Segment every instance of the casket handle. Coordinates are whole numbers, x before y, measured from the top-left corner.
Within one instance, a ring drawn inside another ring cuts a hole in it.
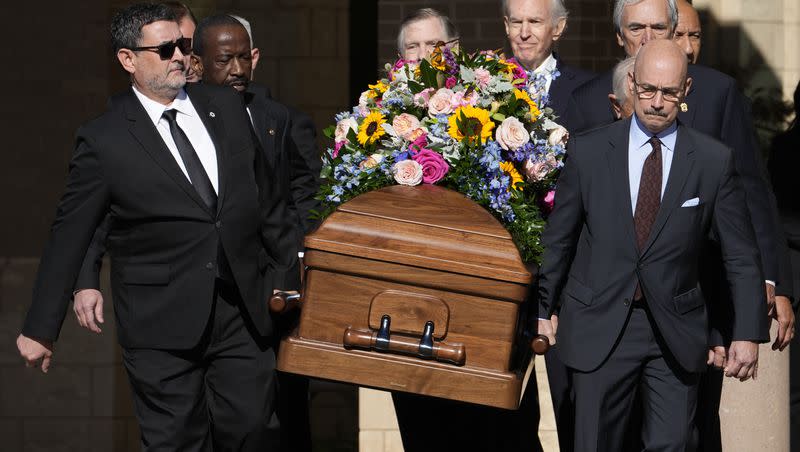
[[[550,346],[549,340],[546,336],[542,335],[538,335],[531,341],[531,347],[535,354],[539,355],[543,355],[549,350]]]
[[[299,308],[302,302],[301,295],[297,293],[278,292],[271,296],[268,303],[270,312],[276,314],[281,314]]]
[[[438,361],[451,363],[457,365],[463,365],[466,357],[465,346],[461,344],[448,344],[441,342],[434,342],[432,338],[434,325],[432,321],[427,322],[424,330],[422,339],[418,341],[412,338],[396,335],[392,336],[389,330],[390,318],[387,314],[381,318],[381,327],[379,331],[365,330],[348,327],[344,330],[343,343],[346,348],[355,348],[388,352],[410,355],[425,359],[432,359]]]

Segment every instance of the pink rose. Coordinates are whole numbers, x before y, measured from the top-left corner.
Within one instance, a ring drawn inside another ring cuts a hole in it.
[[[422,166],[422,182],[428,184],[433,184],[441,180],[446,175],[449,170],[449,166],[447,163],[439,153],[432,150],[423,148],[414,154],[412,158]]]
[[[550,190],[543,199],[541,204],[546,214],[550,213],[554,209],[555,190]]]
[[[451,103],[451,99],[454,94],[452,90],[445,88],[441,88],[432,95],[428,102],[428,113],[432,116],[443,114],[451,114],[454,110]]]
[[[554,156],[550,155],[544,160],[540,160],[534,161],[530,159],[526,160],[523,166],[525,174],[529,181],[536,182],[543,180],[557,167],[557,161]]]
[[[449,89],[451,89],[455,86],[457,81],[455,77],[450,76],[450,77],[447,78],[445,82],[445,87]]]
[[[451,107],[454,111],[458,108],[464,106],[475,106],[477,102],[478,98],[477,94],[473,91],[468,97],[464,98],[465,92],[460,91],[453,94],[450,99]]]
[[[420,107],[427,108],[429,100],[434,90],[433,88],[427,88],[420,92],[414,95],[414,104]]]
[[[497,129],[495,134],[496,140],[504,150],[514,150],[521,147],[530,141],[530,136],[522,123],[516,117],[507,117]]]
[[[420,184],[422,182],[423,176],[422,166],[417,162],[411,159],[406,159],[394,164],[393,171],[394,178],[399,184],[404,185],[412,186]]]
[[[403,113],[393,118],[392,126],[397,134],[404,139],[408,140],[412,133],[419,127],[420,123],[419,119],[408,113]]]
[[[481,67],[474,71],[475,77],[477,83],[480,88],[484,88],[488,85],[491,80],[491,76],[490,72],[486,69]]]

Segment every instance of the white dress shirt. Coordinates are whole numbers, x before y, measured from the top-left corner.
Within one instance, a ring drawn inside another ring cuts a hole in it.
[[[546,80],[545,85],[545,92],[550,92],[550,88],[553,81],[553,75],[557,68],[557,61],[552,53],[537,67],[533,71],[534,74],[543,74]]]
[[[139,100],[164,141],[167,147],[188,180],[189,176],[169,128],[169,123],[162,116],[167,109],[177,109],[176,122],[184,132],[195,150],[210,180],[215,192],[219,193],[218,184],[219,183],[217,157],[215,146],[198,113],[191,102],[185,90],[181,89],[172,103],[165,106],[143,95],[134,85],[133,90]]]
[[[629,134],[628,163],[629,167],[629,182],[632,212],[635,213],[642,171],[645,161],[652,151],[652,145],[648,142],[653,135],[638,120],[634,113],[631,123]],[[677,121],[669,127],[655,136],[662,142],[662,178],[661,197],[663,198],[669,175],[677,137]]]

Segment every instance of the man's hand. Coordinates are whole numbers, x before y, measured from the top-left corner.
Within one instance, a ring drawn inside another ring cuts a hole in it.
[[[774,316],[775,303],[776,302],[775,297],[775,286],[769,283],[765,283],[766,292],[766,296],[768,307],[768,316]]]
[[[81,289],[74,296],[74,302],[73,309],[77,318],[78,322],[80,326],[98,334],[102,332],[97,323],[104,324],[103,311],[103,298],[100,291],[93,289]]]
[[[727,356],[726,350],[724,346],[714,346],[709,348],[708,353],[708,357],[707,364],[712,365],[718,369],[722,369],[726,366]]]
[[[27,367],[36,367],[41,359],[41,368],[42,372],[47,373],[49,369],[53,352],[53,343],[49,341],[41,340],[30,338],[20,334],[16,341],[19,352],[25,361]]]
[[[558,315],[554,314],[551,317],[552,328],[554,337],[557,333],[558,327],[559,318],[558,320]]]
[[[551,320],[538,319],[537,334],[541,335],[546,336],[551,347],[556,344],[555,333],[555,329]]]
[[[728,352],[728,361],[724,369],[726,376],[738,378],[741,381],[745,381],[752,377],[757,378],[758,352],[758,344],[750,341],[733,341],[730,346]]]
[[[783,296],[776,296],[774,310],[773,308],[771,316],[778,324],[778,330],[776,338],[772,346],[772,350],[777,350],[782,351],[787,347],[794,337],[795,318],[790,298]]]

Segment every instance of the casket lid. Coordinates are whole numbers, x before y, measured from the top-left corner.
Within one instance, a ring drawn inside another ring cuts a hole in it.
[[[313,233],[305,238],[306,249],[315,249],[371,259],[524,284],[528,284],[531,278],[510,235],[498,221],[482,207],[457,192],[433,185],[407,186],[396,185],[363,194],[342,205]]]

